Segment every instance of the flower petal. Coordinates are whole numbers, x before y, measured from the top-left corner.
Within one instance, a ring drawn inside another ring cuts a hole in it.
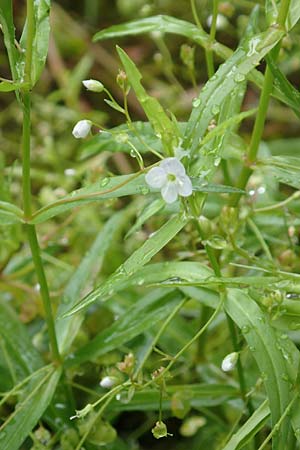
[[[179,177],[181,178],[177,179],[177,189],[180,196],[186,197],[190,196],[192,193],[192,183],[190,178],[186,175],[183,177]]]
[[[162,168],[158,167],[154,167],[146,174],[145,178],[146,182],[150,187],[155,188],[162,188],[162,186],[166,183],[167,179],[167,175],[166,173]]]
[[[174,157],[164,159],[160,164],[160,167],[168,174],[172,174],[176,176],[184,176],[186,172],[184,167],[182,163],[178,159]]]
[[[168,182],[162,187],[161,192],[161,194],[163,198],[166,203],[172,203],[176,201],[178,196],[178,192],[177,187],[175,182]]]
[[[83,138],[85,138],[89,133],[91,129],[92,123],[90,120],[79,120],[81,121],[77,122],[73,129],[72,133],[74,137],[78,139]]]

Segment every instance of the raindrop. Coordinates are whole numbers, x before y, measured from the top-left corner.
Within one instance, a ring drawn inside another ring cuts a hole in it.
[[[130,155],[132,158],[136,158],[137,156],[135,150],[131,149],[133,150],[130,150]]]
[[[251,352],[255,352],[256,351],[256,347],[254,346],[250,346],[249,349]]]
[[[221,161],[221,157],[217,157],[214,161],[214,165],[215,167],[219,166],[219,165]]]
[[[102,180],[101,179],[100,186],[102,187],[106,186],[109,182],[109,179],[110,178],[106,177]]]
[[[289,378],[287,374],[285,373],[284,372],[281,376],[282,380],[287,381],[288,383],[289,379]]]
[[[234,78],[235,82],[240,83],[238,82],[243,82],[245,80],[245,76],[241,73],[237,73]]]
[[[194,98],[196,99],[193,99],[192,103],[193,107],[199,107],[201,103],[201,100],[198,98]]]
[[[258,194],[264,194],[266,192],[266,188],[263,186],[259,186],[257,190]]]
[[[137,282],[138,285],[140,286],[144,284],[145,280],[143,279],[139,279]]]
[[[284,340],[288,339],[288,335],[287,334],[283,334],[279,337],[283,340]]]
[[[249,333],[250,329],[251,328],[247,325],[243,325],[245,326],[242,326],[241,330],[243,334],[245,334]]]
[[[64,170],[64,174],[67,176],[73,176],[77,173],[76,172],[73,168],[68,168]]]
[[[140,191],[142,195],[146,195],[150,192],[149,188],[145,187],[142,187]]]
[[[248,57],[252,56],[256,54],[257,54],[257,50],[256,49],[259,42],[259,39],[257,38],[252,39],[249,43],[249,50],[247,54]]]
[[[211,112],[213,113],[211,114],[217,115],[220,111],[220,107],[217,105],[213,105],[212,108]]]

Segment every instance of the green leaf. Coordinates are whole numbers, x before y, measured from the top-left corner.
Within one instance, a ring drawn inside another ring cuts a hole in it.
[[[119,126],[112,128],[109,132],[105,131],[99,133],[87,141],[84,141],[80,149],[80,159],[83,159],[105,151],[112,152],[123,152],[130,153],[132,147],[126,142],[120,142],[115,138],[119,134],[125,133],[129,136],[129,141],[137,148],[141,154],[149,152],[149,147],[162,154],[162,149],[161,140],[156,137],[150,122],[133,122],[130,129],[126,123]],[[181,128],[185,128],[185,123],[181,123]],[[142,140],[138,138],[142,136]]]
[[[265,388],[268,396],[271,413],[271,417],[273,426],[277,423],[290,401],[290,384],[295,381],[289,377],[289,368],[286,359],[287,355],[282,349],[282,343],[278,339],[274,329],[271,326],[268,318],[254,301],[244,291],[236,289],[228,289],[228,293],[225,303],[225,307],[226,311],[242,331],[265,382]],[[279,432],[274,437],[274,449],[284,450],[289,429],[289,420],[284,419]]]
[[[272,174],[279,182],[286,184],[300,190],[300,158],[291,156],[276,156],[266,159],[261,159],[258,163],[258,167],[262,169],[268,174]]]
[[[118,25],[113,26],[96,33],[93,39],[94,41],[132,35],[136,35],[153,32],[169,33],[182,35],[196,42],[201,45],[209,46],[209,38],[208,34],[201,30],[195,25],[186,21],[177,19],[173,17],[164,15],[159,15]]]
[[[2,301],[0,303],[0,336],[3,341],[9,358],[11,359],[17,380],[20,380],[28,375],[42,366],[42,360],[36,349],[34,348],[30,337],[25,326],[22,324],[12,308],[5,302]]]
[[[270,415],[270,411],[267,400],[261,404],[251,416],[240,428],[231,438],[226,445],[222,450],[238,450],[244,447],[256,434],[263,426]]]
[[[48,406],[54,394],[56,387],[61,375],[61,368],[55,368],[51,365],[46,372],[44,371],[36,375],[31,382],[31,389],[29,394],[18,403],[14,411],[0,427],[0,442],[1,450],[19,450],[21,445],[41,417]]]
[[[183,393],[189,402],[192,408],[198,409],[203,407],[223,404],[230,399],[239,397],[238,390],[234,387],[229,385],[209,384],[204,383],[202,384],[180,385],[166,386],[166,394],[162,400],[162,410],[171,410],[171,396],[175,393]],[[126,411],[155,411],[158,409],[159,401],[159,390],[144,389],[141,393],[137,391],[129,403],[125,403],[115,400],[111,402],[108,408],[113,411],[119,412]]]
[[[184,140],[184,147],[190,149],[193,154],[199,147],[199,143],[206,132],[208,126],[213,117],[219,113],[223,101],[236,89],[237,85],[245,80],[247,76],[259,62],[276,44],[283,36],[283,31],[277,30],[271,28],[260,34],[253,37],[248,41],[239,47],[229,59],[221,65],[215,75],[209,80],[201,91],[188,122]]]
[[[8,92],[17,90],[21,88],[28,87],[28,84],[26,83],[17,83],[9,81],[3,81],[1,82],[0,83],[0,92]]]
[[[0,201],[0,225],[5,225],[18,223],[22,222],[22,218],[23,214],[22,210],[18,208],[18,207],[11,203],[3,201]]]
[[[114,101],[112,101],[108,99],[104,99],[105,102],[113,109],[123,114],[125,113],[124,107],[123,109],[119,104]]]
[[[45,64],[47,56],[48,50],[49,41],[50,25],[49,21],[50,5],[50,0],[34,0],[34,8],[35,30],[32,48],[32,57],[31,76],[32,86],[37,82],[40,76]],[[25,24],[20,43],[22,47],[26,48],[27,22]]]
[[[167,155],[173,155],[173,148],[177,143],[177,127],[169,118],[156,98],[149,96],[143,87],[140,81],[142,76],[131,59],[128,56],[121,48],[117,47],[117,50],[127,75],[129,82],[133,89],[141,105],[153,128],[156,135],[160,136]]]
[[[288,15],[286,21],[286,27],[288,31],[294,27],[298,21],[300,17],[300,5],[298,0],[291,0],[289,8]],[[271,25],[276,22],[279,12],[281,1],[279,0],[265,0],[265,8],[267,20],[269,25]]]
[[[73,307],[78,300],[78,296],[83,289],[92,279],[102,266],[103,260],[113,242],[114,242],[118,234],[124,226],[130,219],[133,213],[132,208],[127,208],[115,214],[108,220],[81,262],[79,266],[69,281],[64,291],[62,298],[62,302],[58,309],[57,315],[61,316],[68,310]],[[60,353],[64,353],[71,345],[76,336],[82,322],[83,316],[78,314],[76,317],[68,317],[58,320],[56,324],[56,330]]]
[[[74,191],[61,199],[38,210],[32,217],[30,223],[37,224],[45,221],[57,215],[68,211],[73,208],[97,201],[99,201],[131,195],[146,195],[150,193],[161,192],[157,189],[151,188],[146,184],[144,174],[138,173],[128,175],[124,175],[113,177],[107,177],[87,187]],[[226,193],[245,193],[245,191],[229,186],[206,184],[202,179],[192,179],[194,190],[199,192]]]
[[[113,295],[118,286],[139,270],[144,265],[157,253],[185,226],[188,221],[187,217],[180,215],[178,215],[172,218],[157,231],[145,241],[143,245],[132,254],[103,284],[98,286],[69,311],[65,315],[70,315],[75,313],[86,307],[99,299],[103,301],[107,299]]]
[[[284,95],[289,103],[289,105],[294,111],[297,116],[300,117],[300,92],[288,81],[286,77],[281,71],[272,57],[271,52],[266,58],[268,65],[274,77],[274,85],[277,86]]]
[[[126,239],[130,236],[135,232],[140,229],[145,222],[154,215],[161,211],[165,206],[165,202],[161,199],[156,199],[156,200],[151,202],[151,203],[146,205],[146,206],[138,215],[137,219],[135,223],[126,234],[125,239]]]
[[[77,351],[67,363],[69,365],[76,365],[107,353],[118,348],[138,335],[143,333],[167,317],[183,298],[183,294],[173,291],[167,294],[163,289],[152,290],[148,295],[143,297],[127,310],[126,310],[122,316],[88,343]]]
[[[15,81],[19,79],[17,70],[19,54],[15,46],[15,29],[13,21],[13,11],[12,7],[13,3],[12,0],[1,0],[0,5],[0,20],[4,37],[4,43],[7,50],[11,71],[13,80]]]

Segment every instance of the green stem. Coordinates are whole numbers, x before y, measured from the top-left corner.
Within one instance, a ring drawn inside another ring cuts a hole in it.
[[[30,143],[31,121],[31,106],[30,93],[26,91],[23,96],[23,121],[22,144],[22,184],[23,200],[24,218],[29,219],[31,215],[31,191],[30,168]]]
[[[265,74],[264,81],[257,114],[252,134],[247,157],[247,164],[243,168],[239,177],[237,185],[240,189],[245,189],[248,181],[253,171],[250,167],[255,161],[256,159],[259,146],[263,133],[268,108],[271,94],[273,89],[273,85],[274,77],[268,65]],[[277,24],[282,27],[284,27],[290,4],[290,0],[282,0],[280,9],[277,20]],[[274,60],[277,60],[281,45],[280,41],[271,52]],[[235,194],[231,200],[231,206],[235,206],[238,204],[241,194]]]
[[[33,47],[33,43],[35,32],[35,27],[34,4],[34,0],[27,0],[27,25],[26,44],[25,67],[25,81],[29,83],[30,87],[32,83],[31,75],[32,63]]]
[[[60,364],[61,360],[59,353],[56,336],[53,315],[50,298],[49,291],[46,279],[42,261],[40,253],[40,250],[34,225],[24,224],[26,230],[34,264],[37,277],[40,287],[40,291],[44,307],[49,336],[52,351],[54,360]]]
[[[218,1],[220,0],[213,0],[213,8],[212,21],[210,31],[210,42],[211,46],[214,41],[216,33],[216,29],[218,10]],[[205,51],[206,60],[208,75],[209,79],[213,76],[215,71],[214,66],[213,53],[212,49],[209,49]]]
[[[268,259],[273,263],[273,260],[272,255],[268,246],[259,229],[256,225],[254,221],[248,217],[247,222],[249,226],[250,227],[260,243],[262,248],[264,251]]]

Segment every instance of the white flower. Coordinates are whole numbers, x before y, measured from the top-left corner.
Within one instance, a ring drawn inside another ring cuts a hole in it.
[[[100,81],[92,79],[88,79],[90,80],[83,80],[82,83],[86,88],[88,91],[97,92],[101,92],[104,90],[104,86]]]
[[[79,120],[81,121],[77,122],[73,129],[72,133],[74,137],[78,139],[83,138],[85,138],[89,133],[91,129],[92,123],[90,120]]]
[[[192,193],[192,184],[190,178],[186,175],[185,168],[178,158],[172,157],[164,159],[160,162],[159,166],[152,168],[146,175],[145,179],[149,187],[161,189],[161,195],[166,203],[172,203],[176,201],[178,196],[189,197]]]
[[[106,376],[100,381],[100,385],[102,388],[109,389],[115,385],[116,383],[116,377]]]
[[[225,372],[227,372],[233,370],[235,367],[239,356],[237,352],[235,352],[228,354],[223,360],[221,366],[222,370]]]

